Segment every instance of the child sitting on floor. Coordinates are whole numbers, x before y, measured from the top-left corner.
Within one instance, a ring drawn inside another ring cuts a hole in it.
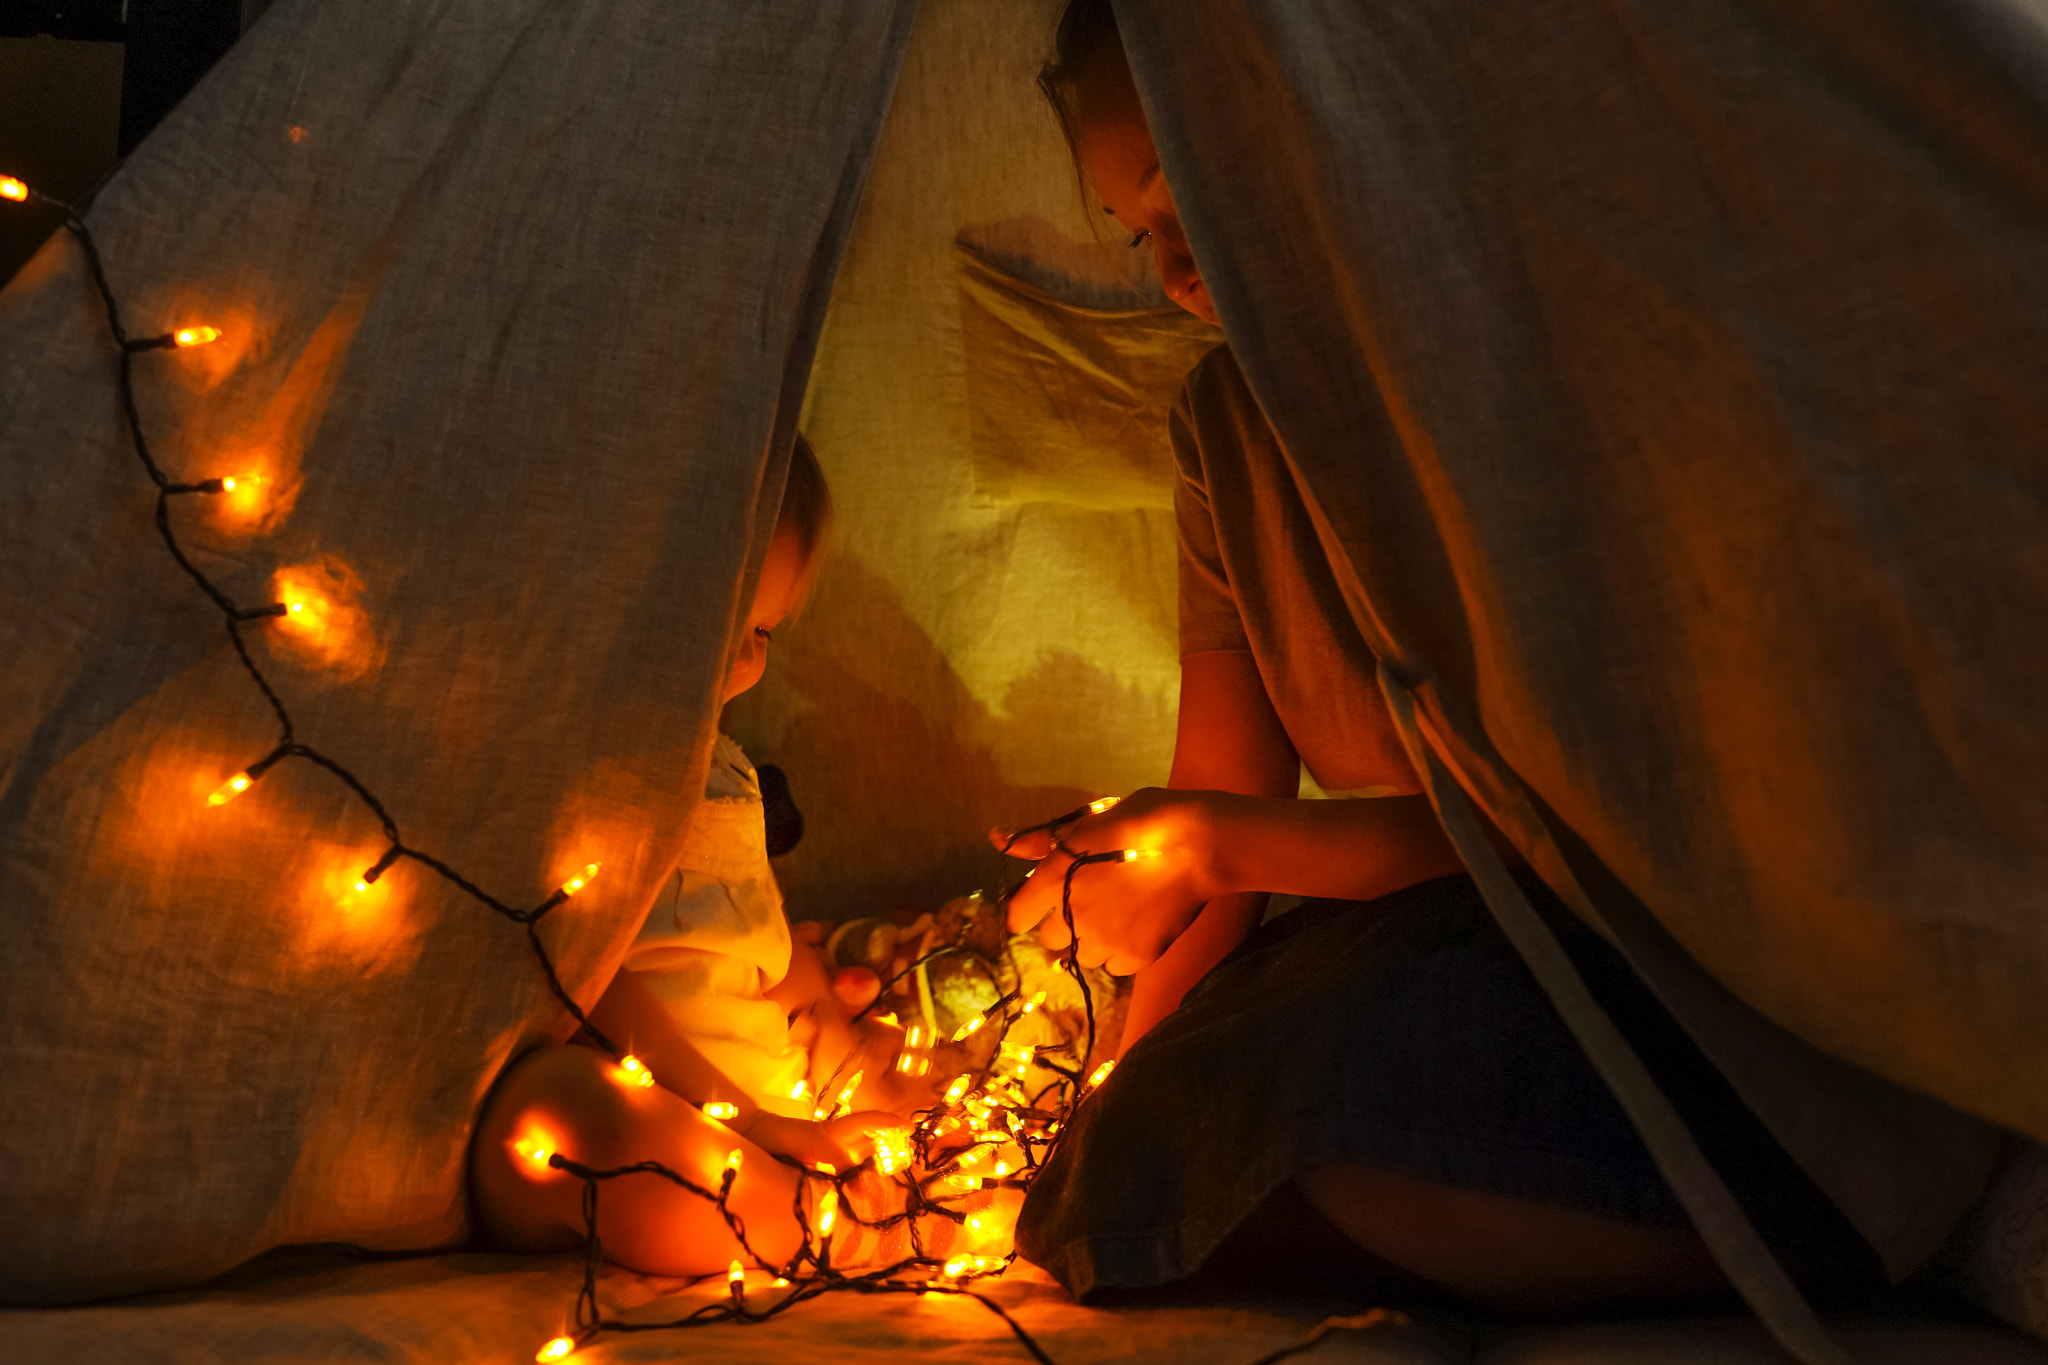
[[[892,1069],[901,1031],[857,1015],[876,992],[872,973],[832,971],[814,933],[792,935],[767,858],[763,808],[754,770],[736,744],[722,734],[679,865],[590,1022],[641,1061],[658,1084],[647,1085],[593,1047],[544,1048],[510,1067],[488,1100],[470,1152],[472,1186],[481,1221],[502,1243],[533,1251],[575,1245],[583,1239],[582,1180],[546,1164],[553,1151],[598,1169],[652,1160],[713,1189],[736,1149],[743,1163],[730,1200],[756,1253],[776,1264],[793,1254],[801,1234],[792,1212],[797,1176],[770,1154],[846,1169],[867,1155],[874,1130],[903,1127],[909,1110],[930,1100],[925,1088]],[[600,1201],[599,1232],[609,1257],[644,1272],[687,1275],[711,1273],[746,1255],[713,1205],[658,1177],[636,1177]],[[830,498],[815,456],[798,436],[782,505],[723,697],[728,701],[760,680],[772,631],[802,606],[829,526]],[[852,1229],[833,1254],[844,1265],[861,1255]]]

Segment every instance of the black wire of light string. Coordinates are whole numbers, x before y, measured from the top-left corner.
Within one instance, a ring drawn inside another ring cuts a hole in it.
[[[373,883],[401,857],[425,867],[496,914],[522,925],[551,992],[594,1043],[616,1058],[625,1054],[589,1017],[568,992],[537,930],[540,921],[569,898],[560,888],[535,907],[520,910],[496,897],[437,857],[405,844],[399,825],[383,802],[345,765],[299,739],[287,705],[252,656],[240,629],[245,623],[287,614],[283,602],[245,609],[210,579],[187,554],[171,524],[170,504],[173,497],[220,494],[225,488],[220,478],[180,483],[169,478],[151,452],[137,401],[132,360],[138,353],[175,346],[176,332],[136,340],[129,336],[94,236],[75,205],[34,191],[30,194],[62,212],[64,227],[79,243],[118,353],[118,386],[131,446],[157,490],[154,524],[171,558],[223,614],[227,632],[239,663],[263,695],[280,725],[279,742],[262,758],[243,770],[253,781],[284,760],[302,758],[337,778],[378,821],[388,846],[362,879]]]
[[[245,609],[209,579],[186,553],[170,523],[170,498],[225,492],[221,478],[175,483],[150,452],[136,395],[132,360],[137,353],[175,346],[177,333],[130,339],[95,239],[74,205],[34,191],[29,194],[63,213],[63,225],[80,245],[118,353],[118,386],[132,449],[158,491],[153,521],[170,557],[220,611],[238,661],[267,701],[281,728],[278,744],[243,772],[253,780],[288,759],[303,759],[337,778],[378,821],[388,849],[363,876],[372,883],[401,858],[420,864],[501,917],[522,925],[551,992],[592,1041],[616,1059],[625,1055],[593,1022],[567,991],[538,933],[539,922],[569,898],[561,888],[537,905],[522,911],[493,896],[438,857],[405,844],[399,825],[383,802],[345,765],[298,739],[295,724],[285,702],[251,655],[240,629],[245,623],[286,615],[283,602]],[[674,1322],[640,1323],[604,1317],[598,1302],[597,1280],[604,1253],[597,1229],[598,1190],[603,1181],[651,1173],[714,1203],[741,1247],[764,1269],[775,1271],[748,1243],[742,1218],[728,1206],[737,1171],[728,1168],[716,1194],[656,1161],[598,1170],[552,1152],[548,1165],[582,1178],[586,1235],[584,1272],[576,1303],[579,1347],[599,1332],[631,1333],[692,1327],[719,1322],[761,1323],[827,1292],[935,1294],[969,1297],[1000,1318],[1039,1365],[1056,1363],[1003,1305],[967,1286],[970,1281],[1006,1270],[1018,1253],[1013,1249],[994,1271],[979,1271],[952,1285],[892,1278],[906,1269],[942,1269],[946,1262],[918,1254],[856,1277],[831,1268],[827,1242],[814,1251],[802,1201],[805,1180],[826,1178],[781,1154],[770,1154],[799,1172],[795,1211],[803,1241],[784,1270],[795,1271],[808,1259],[816,1272],[801,1282],[789,1275],[791,1292],[766,1310],[748,1310],[738,1291],[730,1304],[709,1304]],[[1073,881],[1081,867],[1121,859],[1123,853],[1078,853],[1064,845],[1058,831],[1092,812],[1086,807],[1013,833],[1001,851],[1006,854],[1024,834],[1047,831],[1055,848],[1070,859],[1062,884],[1061,914],[1070,939],[1061,962],[1081,990],[1088,1039],[1081,1058],[1092,1059],[1097,1035],[1093,998],[1080,963],[1071,900]],[[852,1223],[869,1229],[906,1225],[915,1251],[920,1244],[917,1218],[936,1213],[959,1222],[964,1217],[922,1191],[957,1168],[957,1156],[921,1177],[906,1175],[902,1183],[909,1193],[904,1211],[873,1222],[860,1219],[843,1200],[843,1185],[873,1166],[873,1157],[830,1179],[833,1196]],[[1060,1074],[1032,1100],[1032,1110],[1052,1090],[1072,1085],[1074,1096],[1057,1111],[1059,1125],[1094,1087],[1040,1057],[1037,1063]],[[1258,1365],[1311,1348],[1331,1327],[1326,1322],[1296,1346],[1263,1358]],[[1033,1174],[1040,1164],[1032,1142],[1011,1131]],[[1019,1015],[1010,1014],[997,1038],[994,1057]],[[986,1019],[1016,999],[1013,991],[983,1013]],[[1018,888],[1004,888],[998,903],[1006,904]],[[911,971],[946,948],[921,957]],[[1058,1136],[1044,1142],[1049,1156]]]

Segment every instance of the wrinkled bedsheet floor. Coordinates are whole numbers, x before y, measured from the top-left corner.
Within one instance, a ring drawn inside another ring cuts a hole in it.
[[[564,1327],[580,1272],[576,1256],[522,1257],[466,1253],[372,1262],[308,1253],[260,1261],[202,1290],[158,1294],[103,1305],[0,1313],[0,1358],[18,1365],[186,1365],[325,1365],[450,1365],[455,1362],[529,1362],[536,1348]],[[832,1294],[764,1324],[603,1337],[572,1359],[578,1364],[683,1360],[714,1365],[881,1365],[885,1362],[1028,1362],[1030,1358],[998,1317],[959,1297]],[[1038,1271],[1023,1266],[985,1286],[1060,1365],[1092,1365],[1112,1361],[1245,1365],[1298,1340],[1327,1315],[1359,1312],[1365,1305],[1271,1302],[1103,1309],[1078,1306]],[[1420,1323],[1333,1332],[1301,1361],[1386,1365],[1781,1365],[1785,1360],[1750,1323],[1729,1317],[1552,1327],[1478,1336]],[[2048,1349],[1998,1330],[1918,1319],[1868,1319],[1839,1324],[1840,1338],[1861,1365],[2048,1365]],[[635,1320],[673,1318],[724,1296],[724,1281],[689,1283],[608,1271],[600,1288],[608,1313]]]

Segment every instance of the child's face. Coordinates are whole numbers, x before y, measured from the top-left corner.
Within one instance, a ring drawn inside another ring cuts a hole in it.
[[[1148,236],[1160,265],[1163,284],[1169,296],[1192,315],[1218,326],[1217,314],[1194,262],[1128,67],[1120,61],[1104,61],[1075,82],[1072,93],[1077,133],[1077,151],[1084,175],[1102,198],[1104,206],[1126,229]]]
[[[726,702],[754,686],[763,674],[772,629],[781,623],[793,609],[801,591],[804,565],[801,544],[796,531],[783,526],[775,531],[765,557],[740,647],[727,679],[722,698]]]

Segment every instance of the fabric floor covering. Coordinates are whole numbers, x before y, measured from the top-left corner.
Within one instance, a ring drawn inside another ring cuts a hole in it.
[[[367,1263],[330,1255],[286,1253],[236,1272],[206,1289],[165,1293],[96,1306],[0,1312],[4,1358],[19,1365],[87,1361],[97,1365],[229,1362],[245,1365],[360,1362],[403,1365],[496,1361],[523,1362],[566,1322],[580,1271],[577,1255],[531,1257],[466,1253]],[[577,1363],[684,1360],[713,1365],[781,1365],[830,1359],[836,1365],[876,1365],[897,1361],[1022,1362],[1029,1356],[994,1315],[970,1301],[827,1295],[765,1325],[607,1336],[570,1358]],[[1359,1311],[1358,1305],[1299,1302],[1101,1309],[1080,1307],[1037,1271],[1022,1265],[985,1289],[1017,1318],[1059,1365],[1120,1361],[1174,1362],[1178,1365],[1245,1365],[1296,1341],[1327,1314]],[[1551,1327],[1471,1339],[1423,1325],[1334,1332],[1302,1360],[1404,1365],[1772,1365],[1784,1359],[1747,1320],[1729,1317]],[[2048,1351],[2013,1334],[1950,1324],[1893,1319],[1841,1324],[1840,1338],[1860,1365],[2048,1365]],[[600,1287],[607,1312],[642,1321],[679,1316],[724,1296],[723,1277],[693,1285],[613,1270]]]

